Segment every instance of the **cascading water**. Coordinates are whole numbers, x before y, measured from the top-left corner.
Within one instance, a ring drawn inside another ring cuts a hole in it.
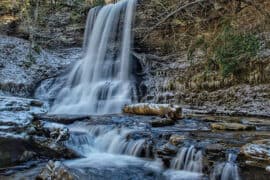
[[[86,133],[82,133],[78,132],[71,135],[70,140],[66,144],[66,145],[80,154],[84,156],[87,156],[92,153],[103,153],[118,154],[122,154],[134,156],[140,156],[144,147],[145,143],[145,139],[141,139],[135,140],[127,138],[132,131],[132,130],[125,128],[113,128],[111,129],[107,127],[101,126],[93,126],[88,129]]]
[[[136,7],[136,0],[124,0],[114,4],[110,4],[101,8],[99,7],[91,9],[89,13],[86,28],[83,46],[83,58],[74,65],[74,67],[70,73],[68,80],[65,86],[59,93],[51,109],[51,113],[56,114],[97,114],[120,113],[123,105],[131,103],[134,90],[131,82],[132,80],[130,69],[130,52],[132,40],[132,36],[131,29],[133,21],[134,12]]]
[[[176,158],[173,159],[171,163],[171,167],[172,169],[183,170],[194,172],[202,173],[202,157],[203,159],[202,151],[199,150],[197,151],[194,146],[189,146],[191,147],[184,147],[179,150]]]
[[[236,155],[230,153],[228,156],[228,158],[227,162],[220,163],[216,165],[210,179],[213,180],[240,180],[239,172],[238,171],[238,167],[236,163],[234,162],[236,158]]]
[[[85,174],[87,174],[85,179],[89,179],[87,172],[88,168],[93,168],[101,170],[108,169],[113,172],[115,167],[117,174],[120,169],[125,169],[125,173],[128,177],[128,172],[139,168],[138,174],[144,171],[151,174],[152,178],[149,179],[188,180],[197,180],[202,179],[201,173],[197,173],[199,168],[193,168],[198,161],[191,158],[192,151],[195,151],[194,147],[190,148],[187,157],[191,157],[185,159],[188,164],[192,163],[195,165],[182,171],[169,169],[169,170],[164,169],[163,162],[159,159],[155,159],[147,158],[147,151],[149,151],[146,139],[131,135],[137,130],[132,130],[126,127],[114,127],[106,125],[88,125],[82,122],[77,122],[69,127],[71,135],[65,145],[84,157],[78,159],[65,161],[64,164],[71,168],[79,169],[83,172],[86,170]],[[141,177],[125,178],[128,179],[142,179],[146,176]],[[117,176],[115,177],[109,177],[109,179],[124,179]],[[191,169],[197,171],[195,172],[187,171]],[[197,151],[198,156],[200,151]],[[137,158],[139,157],[145,157],[143,158]]]

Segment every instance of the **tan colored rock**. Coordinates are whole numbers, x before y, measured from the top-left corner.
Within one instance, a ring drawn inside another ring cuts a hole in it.
[[[117,2],[117,0],[105,0],[105,3],[108,4]]]
[[[75,179],[71,172],[69,172],[67,168],[62,164],[59,162],[54,162],[50,160],[46,166],[42,169],[40,173],[36,178],[36,179],[41,180],[46,180],[50,179],[59,180],[73,180]]]
[[[269,168],[270,160],[270,139],[266,139],[262,140],[254,141],[251,143],[249,143],[241,147],[241,154],[242,154],[248,159],[246,162],[246,164],[248,164],[259,167],[263,167],[267,169],[268,166]]]
[[[236,131],[249,130],[253,130],[256,128],[253,126],[251,126],[238,123],[211,123],[211,128],[215,130],[227,130]]]
[[[180,144],[185,140],[185,136],[178,135],[174,134],[176,135],[171,135],[170,139],[169,140],[170,143],[176,146]]]
[[[254,141],[251,143],[244,145],[241,149],[241,153],[242,153],[249,158],[253,159],[269,161],[270,164],[270,139],[264,139],[266,140],[262,140]]]
[[[167,104],[160,104],[142,103],[137,103],[139,104],[128,105],[123,108],[123,112],[126,113],[140,115],[150,115],[163,116],[167,116],[171,118],[172,119],[181,119],[182,109],[181,107]]]

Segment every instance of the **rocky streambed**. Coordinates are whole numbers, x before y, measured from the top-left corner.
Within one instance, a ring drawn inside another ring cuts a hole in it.
[[[0,138],[1,144],[0,153],[1,165],[0,174],[1,179],[82,179],[221,179],[225,178],[258,179],[268,179],[270,160],[269,140],[270,136],[270,123],[269,119],[247,117],[212,116],[190,114],[187,110],[183,109],[183,117],[174,119],[168,117],[122,114],[98,116],[86,116],[46,115],[46,106],[40,100],[10,97],[1,97],[1,111]]]

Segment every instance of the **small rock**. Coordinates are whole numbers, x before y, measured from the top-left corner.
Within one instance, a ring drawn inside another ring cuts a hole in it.
[[[170,143],[167,143],[165,144],[158,149],[157,152],[159,155],[175,155],[177,153],[178,149],[178,148]]]
[[[176,146],[180,144],[185,140],[185,136],[178,135],[174,134],[176,135],[171,135],[170,139],[169,140],[170,143]]]
[[[211,123],[211,128],[217,130],[227,130],[236,131],[249,130],[253,130],[257,129],[253,126],[240,124],[241,123]]]

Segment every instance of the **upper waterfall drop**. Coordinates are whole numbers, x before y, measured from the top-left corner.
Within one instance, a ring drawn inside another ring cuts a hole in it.
[[[56,114],[99,114],[120,113],[123,105],[131,103],[134,90],[130,65],[131,58],[130,53],[132,42],[132,27],[136,5],[136,0],[124,0],[114,4],[109,4],[101,8],[101,7],[92,8],[89,12],[87,20],[83,46],[83,58],[75,64],[69,75],[68,80],[64,87],[59,93],[51,109],[51,113]]]

